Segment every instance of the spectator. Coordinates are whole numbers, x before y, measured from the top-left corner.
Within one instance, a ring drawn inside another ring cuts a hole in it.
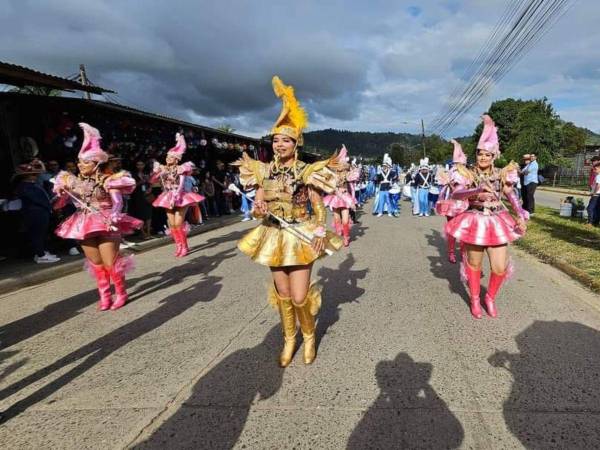
[[[46,263],[53,263],[61,260],[55,255],[51,254],[45,250],[45,241],[48,233],[48,229],[52,212],[52,208],[48,194],[37,182],[40,175],[45,172],[45,168],[41,161],[35,160],[28,164],[22,164],[18,166],[15,176],[19,181],[16,191],[17,196],[22,202],[22,213],[25,230],[29,244],[34,255],[34,261],[39,264]]]
[[[151,185],[149,181],[150,175],[146,165],[143,161],[137,161],[135,165],[135,170],[132,177],[136,180],[136,187],[131,196],[131,215],[143,221],[144,223],[142,230],[143,239],[146,240],[151,238],[151,225],[153,208],[152,205],[153,198]]]
[[[52,192],[53,186],[51,180],[56,177],[60,170],[59,162],[55,160],[50,160],[46,165],[46,171],[39,176],[38,181],[50,196],[52,196]]]
[[[589,202],[587,209],[588,217],[588,226],[598,226],[600,223],[600,161],[597,161],[593,166],[592,170],[595,175],[594,182],[592,186],[591,196]]]
[[[535,212],[535,192],[539,182],[538,175],[538,166],[537,159],[535,154],[534,154],[524,156],[529,156],[529,160],[526,160],[526,165],[523,170],[524,180],[524,187],[523,185],[524,193],[523,197],[524,199],[524,203],[523,208],[528,211],[532,216]]]
[[[72,175],[77,175],[78,173],[78,169],[76,163],[73,161],[67,161],[65,164],[65,170],[68,172],[74,174]]]
[[[216,201],[215,197],[216,193],[215,184],[212,179],[211,173],[207,171],[202,185],[202,193],[206,198],[208,211],[215,216],[220,216]]]

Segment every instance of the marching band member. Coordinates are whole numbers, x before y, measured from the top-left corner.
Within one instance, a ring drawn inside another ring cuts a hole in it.
[[[270,267],[273,283],[268,294],[270,303],[279,310],[284,338],[284,346],[279,359],[280,366],[285,367],[291,363],[296,347],[296,320],[298,320],[304,340],[304,361],[306,365],[313,362],[316,356],[315,318],[321,306],[321,291],[315,284],[310,282],[312,266],[315,261],[327,253],[341,248],[341,239],[325,229],[327,213],[320,192],[333,193],[336,188],[335,174],[326,167],[334,161],[329,160],[308,164],[298,160],[298,149],[303,143],[302,133],[307,124],[307,115],[295,97],[293,87],[284,85],[278,77],[273,77],[274,92],[282,101],[282,111],[271,131],[274,159],[271,163],[263,163],[250,158],[246,153],[236,164],[240,170],[240,180],[243,187],[257,189],[252,213],[263,221],[239,241],[238,248],[255,262]],[[309,214],[307,205],[310,200],[313,215]]]
[[[518,180],[518,166],[513,161],[503,169],[494,168],[494,161],[500,156],[500,151],[497,130],[490,115],[483,115],[484,128],[477,147],[476,164],[471,170],[460,169],[466,181],[463,185],[457,185],[451,196],[452,199],[468,201],[468,209],[455,217],[446,224],[446,233],[465,244],[466,257],[460,270],[468,284],[470,296],[471,314],[478,319],[482,317],[480,302],[480,287],[481,269],[484,253],[488,254],[491,270],[488,286],[484,301],[488,315],[496,318],[497,312],[495,302],[496,296],[503,282],[513,271],[508,252],[508,244],[524,235],[529,214],[522,207],[513,189]],[[507,199],[517,217],[515,221],[501,201],[503,196]]]
[[[133,259],[120,256],[119,249],[122,235],[132,233],[143,226],[142,221],[122,213],[123,203],[123,195],[130,195],[135,189],[135,181],[128,172],[111,173],[107,171],[108,154],[100,147],[101,136],[98,130],[85,123],[79,123],[85,136],[78,157],[79,176],[65,171],[60,172],[55,179],[54,190],[58,197],[54,207],[59,209],[65,206],[69,201],[73,201],[77,211],[60,224],[54,232],[61,238],[78,240],[87,260],[86,264],[96,280],[100,297],[99,309],[103,311],[110,309],[115,310],[124,306],[128,298],[125,282],[125,275],[132,267]],[[115,287],[116,299],[113,303],[110,286],[111,279]]]

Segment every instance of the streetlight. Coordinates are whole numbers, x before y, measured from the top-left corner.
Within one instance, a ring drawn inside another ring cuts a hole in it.
[[[421,119],[421,126],[422,134],[421,133],[422,140],[423,156],[425,159],[426,155],[425,136],[425,134],[424,121],[425,120]],[[414,122],[411,122],[403,121],[398,123],[405,124],[414,124]]]

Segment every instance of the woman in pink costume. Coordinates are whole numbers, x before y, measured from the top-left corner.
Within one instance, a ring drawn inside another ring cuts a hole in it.
[[[204,197],[196,192],[184,192],[185,180],[186,176],[190,176],[195,166],[190,162],[178,164],[186,150],[186,143],[182,134],[176,133],[176,145],[167,152],[166,165],[155,163],[151,183],[160,180],[164,191],[153,201],[153,206],[165,208],[171,234],[176,245],[175,257],[185,257],[189,252],[187,240],[187,228],[184,223],[188,206],[203,201]]]
[[[119,255],[119,248],[122,234],[130,234],[142,227],[143,222],[121,212],[123,205],[123,194],[131,194],[135,188],[135,180],[126,172],[122,171],[114,174],[105,172],[108,154],[101,149],[100,144],[101,137],[98,130],[85,123],[79,123],[85,136],[78,157],[79,176],[63,171],[58,174],[55,181],[54,192],[59,196],[54,208],[62,208],[71,200],[78,210],[58,226],[55,232],[59,236],[66,239],[74,239],[79,241],[86,257],[89,270],[96,279],[100,297],[99,309],[103,311],[110,309],[115,310],[123,307],[128,299],[125,282],[125,274],[132,266],[132,257],[126,258]],[[111,278],[115,287],[116,301],[112,301],[110,285]]]
[[[332,158],[333,162],[330,166],[336,173],[336,189],[333,194],[327,195],[323,198],[324,205],[328,207],[333,211],[334,219],[334,227],[337,234],[343,236],[344,246],[349,246],[350,238],[350,209],[355,209],[356,202],[352,183],[358,181],[360,174],[359,170],[351,168],[346,147],[343,145],[341,150],[337,157]]]
[[[456,200],[451,198],[451,194],[457,187],[466,185],[469,180],[462,175],[466,170],[465,166],[468,161],[459,142],[453,139],[450,141],[454,144],[453,161],[453,165],[448,172],[439,177],[440,184],[444,185],[437,203],[436,204],[436,213],[441,216],[445,216],[448,222],[454,217],[463,212],[468,208],[468,202],[464,200]],[[457,262],[455,254],[456,240],[453,236],[447,234],[447,246],[448,260],[453,264]],[[461,254],[462,252],[462,244],[461,246]]]
[[[467,181],[462,185],[457,185],[450,197],[455,200],[466,200],[469,204],[468,209],[455,217],[446,224],[446,233],[464,244],[466,253],[461,269],[461,273],[468,284],[471,314],[479,320],[482,316],[480,301],[480,287],[481,269],[484,253],[487,252],[491,269],[488,286],[484,301],[488,315],[493,318],[497,316],[495,298],[503,282],[512,271],[507,244],[523,236],[527,227],[526,222],[529,218],[528,213],[522,208],[513,188],[518,180],[518,166],[513,162],[501,170],[494,167],[494,161],[500,154],[497,130],[490,115],[483,115],[484,128],[477,147],[477,159],[473,170],[464,170],[458,169]],[[502,201],[503,194],[508,201],[517,217],[516,220],[510,215]]]

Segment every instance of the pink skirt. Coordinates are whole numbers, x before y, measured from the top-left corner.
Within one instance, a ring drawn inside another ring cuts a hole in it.
[[[356,204],[355,198],[349,193],[345,192],[346,193],[334,194],[326,195],[323,199],[324,205],[333,209],[338,208],[354,209]]]
[[[122,235],[132,234],[136,230],[143,226],[143,221],[127,215],[123,215],[120,221],[114,225],[117,229],[111,229],[111,225],[110,220],[111,210],[107,209],[97,213],[88,213],[81,211],[76,212],[61,223],[55,231],[55,234],[62,238],[80,240],[97,236],[102,236],[118,238]]]
[[[517,224],[508,211],[504,210],[486,215],[482,212],[474,210],[468,210],[449,221],[445,226],[445,232],[463,243],[484,246],[495,246],[507,244],[523,236],[523,233],[517,228]]]
[[[155,199],[152,205],[155,207],[159,207],[167,209],[179,208],[203,201],[205,197],[199,194],[192,192],[187,192],[182,194],[178,201],[174,201],[177,196],[176,192],[172,191],[164,191]]]

